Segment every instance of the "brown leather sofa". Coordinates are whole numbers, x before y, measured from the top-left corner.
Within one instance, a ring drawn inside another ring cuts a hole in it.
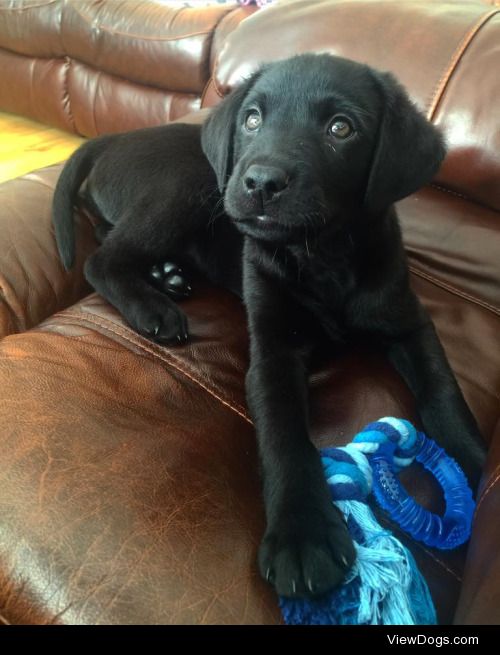
[[[79,257],[74,271],[65,274],[58,259],[50,220],[52,192],[61,166],[38,171],[0,186],[0,620],[6,623],[102,623],[275,624],[281,622],[274,593],[258,576],[255,554],[264,528],[253,430],[245,406],[243,383],[248,354],[244,308],[236,297],[198,281],[192,298],[184,303],[193,337],[187,346],[162,348],[134,334],[112,308],[90,290],[82,277],[82,261],[95,245],[89,216],[79,216]],[[437,1],[292,1],[260,10],[230,6],[176,9],[154,1],[21,0],[0,4],[0,107],[87,136],[161,123],[194,112],[188,120],[203,120],[204,112],[259,63],[307,50],[326,51],[354,58],[396,73],[429,118],[443,129],[451,150],[434,184],[398,205],[415,288],[434,318],[454,370],[477,419],[489,449],[470,546],[446,553],[410,543],[429,584],[442,623],[500,623],[500,115],[500,7],[479,0]],[[410,394],[388,363],[367,348],[324,363],[311,377],[311,432],[317,445],[346,442],[364,424],[385,414],[417,419]],[[405,481],[418,500],[438,510],[442,502],[433,482],[415,471]]]

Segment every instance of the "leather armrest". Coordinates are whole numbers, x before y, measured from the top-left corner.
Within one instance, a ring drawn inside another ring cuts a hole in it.
[[[0,228],[2,247],[0,254],[0,338],[12,333],[21,332],[36,325],[52,314],[74,303],[88,293],[89,288],[83,277],[82,268],[86,256],[95,244],[92,227],[88,221],[80,219],[78,227],[76,264],[72,271],[65,272],[58,255],[51,220],[51,210],[53,191],[62,165],[56,165],[27,175],[0,185]]]

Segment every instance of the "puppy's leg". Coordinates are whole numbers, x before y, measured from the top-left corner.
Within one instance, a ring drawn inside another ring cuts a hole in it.
[[[469,408],[459,387],[430,318],[413,331],[393,336],[389,343],[388,353],[391,361],[415,396],[420,415],[425,431],[429,437],[435,439],[462,466],[473,488],[477,488],[485,461],[485,448],[476,421]]]
[[[392,363],[413,393],[426,434],[440,444],[462,466],[472,486],[476,488],[480,478],[485,459],[485,448],[476,422],[464,398],[449,364],[430,317],[414,293],[407,287],[399,288],[389,294],[367,293],[358,296],[356,305],[352,307],[348,319],[352,327],[369,333],[378,340],[386,351]]]
[[[409,285],[407,275],[399,279],[395,274],[393,287],[371,289],[358,293],[355,301],[347,309],[346,319],[351,328],[373,337],[381,346],[414,395],[425,432],[445,449],[463,468],[472,487],[477,488],[485,460],[485,447],[476,422],[462,394],[430,317]]]
[[[249,263],[245,262],[244,291],[250,330],[250,365],[246,379],[247,399],[256,430],[262,470],[267,529],[260,549],[259,562],[262,575],[275,586],[278,593],[285,596],[304,596],[322,593],[339,584],[354,561],[355,551],[342,516],[332,503],[318,452],[309,439],[307,400],[307,374],[304,357],[294,345],[294,325],[299,308],[281,289],[277,289]]]
[[[155,228],[155,220],[149,219],[134,224],[125,217],[106,238],[103,243],[87,260],[85,266],[85,275],[92,286],[107,300],[118,309],[128,323],[139,333],[161,343],[182,343],[188,339],[187,319],[184,314],[172,300],[159,290],[154,288],[148,278],[149,273],[154,263],[175,252],[180,239],[174,228],[169,230],[164,224],[161,229]]]

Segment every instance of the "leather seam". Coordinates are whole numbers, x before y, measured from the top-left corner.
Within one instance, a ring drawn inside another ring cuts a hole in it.
[[[31,5],[23,7],[0,7],[0,11],[5,12],[23,12],[28,11],[32,9],[44,8],[51,5],[55,4],[60,0],[50,0],[47,2],[42,2],[35,5]]]
[[[216,94],[222,99],[224,99],[224,95],[218,86],[216,78],[216,72],[219,65],[220,60],[221,56],[224,51],[225,47],[224,46],[218,54],[215,60],[211,77]],[[239,25],[238,24],[231,34],[238,29]]]
[[[441,560],[436,557],[435,554],[426,548],[420,543],[411,539],[411,545],[416,547],[423,552],[431,559],[453,577],[458,581],[461,582],[462,578],[457,572],[450,568]],[[397,525],[390,521],[384,516],[381,517],[381,522],[387,526],[393,531],[399,533],[400,535],[408,537],[408,535]]]
[[[421,549],[424,553],[449,574],[453,577],[459,582],[462,582],[462,576],[448,566],[441,560],[436,557],[433,553],[419,544],[419,543],[412,540],[412,545],[414,545]]]
[[[210,84],[213,80],[212,74],[207,81],[203,91],[200,98],[200,109],[204,109],[204,102],[210,86]]]
[[[108,331],[124,339],[133,345],[148,353],[151,357],[156,358],[175,369],[183,375],[202,388],[221,403],[229,408],[236,413],[249,424],[254,425],[242,407],[232,403],[227,400],[217,391],[209,386],[207,382],[200,379],[180,365],[170,353],[170,358],[164,355],[147,346],[138,339],[131,338],[131,335],[136,335],[131,331],[129,332],[126,328],[122,329],[106,319],[97,319],[92,316],[68,312],[59,317],[65,319],[70,318],[80,322],[84,321]]]
[[[500,317],[500,309],[461,290],[427,273],[426,273],[412,265],[408,266],[412,273],[429,281],[453,294],[458,296],[491,312]]]
[[[220,91],[215,77],[216,76],[212,76],[213,86],[218,96],[222,99],[224,99],[224,95],[221,90]],[[218,58],[215,67],[214,65],[214,69],[216,69],[218,65]]]
[[[475,515],[477,515],[484,500],[485,500],[492,490],[500,480],[500,465],[494,471],[492,475],[493,477],[489,482],[487,487],[486,487],[476,505]]]
[[[429,184],[430,187],[458,198],[466,201],[477,206],[496,213],[500,213],[499,209],[495,207],[458,191],[450,189],[439,184],[435,182]]]
[[[475,200],[473,200],[464,194],[447,188],[439,185],[436,183],[430,183],[432,184],[428,185],[437,190],[444,192],[457,197],[464,200],[478,204]]]
[[[447,67],[439,80],[433,92],[431,101],[427,111],[427,117],[429,121],[433,121],[450,80],[457,69],[459,63],[466,51],[473,41],[476,36],[483,27],[492,17],[500,12],[498,9],[494,9],[482,15],[479,19],[467,32],[455,50],[451,58]]]
[[[136,39],[139,41],[173,42],[179,41],[198,36],[208,35],[212,33],[212,29],[190,33],[174,37],[169,37],[153,36],[151,37],[117,31],[99,26],[99,30],[106,33]]]
[[[220,26],[225,20],[225,19],[240,8],[238,7],[224,14],[219,18],[211,31],[211,36],[209,40],[208,50],[207,73],[207,81],[201,95],[200,103],[200,107],[203,107],[203,102],[205,94],[212,79],[212,72],[211,68],[212,52],[216,33]]]
[[[211,33],[212,29],[204,30],[171,37],[151,36],[140,35],[111,29],[100,24],[99,24],[95,26],[100,32],[104,32],[110,34],[122,36],[139,40],[150,41],[178,41],[196,36],[199,36]],[[79,11],[76,7],[72,6],[73,11],[88,24],[92,25],[94,21],[92,18]],[[176,13],[180,13],[186,7],[181,7]]]

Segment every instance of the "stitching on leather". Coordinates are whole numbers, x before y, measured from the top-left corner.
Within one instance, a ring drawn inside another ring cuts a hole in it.
[[[126,33],[116,30],[111,29],[113,28],[103,27],[101,24],[95,25],[99,31],[111,34],[118,35],[145,41],[177,41],[197,36],[205,35],[211,33],[212,29],[189,33],[174,37],[150,36],[141,35],[125,32]],[[73,6],[72,8],[86,23],[93,24],[93,19],[79,11]],[[186,8],[180,8],[181,11]]]
[[[428,185],[435,189],[446,193],[459,198],[477,206],[481,207],[498,214],[500,213],[499,209],[491,205],[489,205],[481,201],[459,192],[449,189],[434,182]]]
[[[435,183],[431,183],[429,186],[438,190],[460,198],[468,201],[473,202],[478,205],[477,201],[471,199],[467,196],[463,194],[453,190],[446,188]]]
[[[490,311],[500,317],[500,309],[461,290],[419,269],[414,266],[410,265],[409,268],[412,273],[429,281],[435,284],[435,285],[443,288],[451,293],[480,306]]]
[[[215,77],[214,75],[212,78],[214,88],[218,96],[222,99],[224,98],[224,95],[221,90],[220,91]],[[217,60],[215,67],[214,65],[214,70],[217,68],[218,64],[218,57]]]
[[[172,355],[168,357],[147,346],[138,339],[131,338],[135,334],[125,328],[123,330],[111,322],[104,319],[99,320],[88,314],[80,314],[68,312],[58,316],[60,319],[72,318],[79,321],[85,321],[109,331],[124,339],[130,343],[148,353],[153,357],[159,359],[172,367],[196,384],[201,387],[220,402],[235,412],[248,423],[254,425],[247,415],[243,407],[232,403],[227,400],[218,392],[196,377],[182,366],[178,362]]]
[[[106,32],[110,34],[122,36],[137,39],[137,40],[150,41],[171,42],[178,41],[197,36],[209,35],[212,31],[211,29],[207,30],[190,33],[175,37],[147,36],[118,31],[107,28],[103,28],[102,26],[98,26],[99,31]]]
[[[462,576],[448,566],[441,560],[436,557],[433,553],[422,546],[416,542],[412,542],[412,546],[413,544],[425,552],[434,562],[440,566],[459,582],[462,582]]]
[[[499,13],[499,9],[494,9],[481,16],[479,20],[473,25],[465,35],[455,50],[449,63],[436,86],[432,94],[432,98],[427,113],[428,118],[431,122],[434,118],[447,86],[457,67],[460,60],[471,43],[477,34],[482,28],[495,14]]]
[[[498,466],[493,473],[494,478],[488,483],[488,485],[481,495],[481,496],[476,505],[475,514],[477,515],[483,502],[489,494],[493,488],[500,480],[500,466]]]
[[[214,77],[210,76],[207,82],[201,95],[200,102],[200,109],[204,109],[204,103],[206,94],[207,94],[210,87],[211,82],[212,82]]]
[[[22,12],[30,10],[30,9],[43,8],[59,2],[59,0],[50,0],[47,2],[42,2],[38,4],[26,6],[16,7],[14,6],[0,7],[0,11],[9,12]]]
[[[224,49],[222,47],[222,51],[218,53],[215,59],[213,69],[210,73],[211,73],[210,78],[207,83],[203,92],[202,97],[202,101],[201,106],[203,107],[204,98],[209,88],[211,81],[213,84],[213,86],[218,96],[222,99],[225,98],[223,94],[219,89],[217,85],[215,73],[218,67],[221,53]],[[229,16],[236,11],[240,11],[240,7],[237,7],[223,16],[217,23],[215,27],[210,45],[210,60],[211,58],[211,54],[214,38],[215,40],[215,34],[221,23]],[[231,33],[238,29],[239,25],[242,21],[236,26],[235,30],[232,30]]]
[[[215,73],[218,69],[221,56],[224,51],[226,46],[224,46],[215,59],[212,77],[213,85],[216,93],[222,100],[224,97],[224,95],[218,86]],[[231,34],[238,29],[239,25],[236,28]]]
[[[215,38],[216,33],[220,26],[225,20],[229,16],[240,8],[236,8],[222,15],[216,22],[211,31],[211,35],[209,39],[208,50],[207,73],[208,81],[203,91],[202,96],[202,100],[203,102],[203,97],[208,87],[208,85],[212,77],[211,63],[213,46]]]
[[[420,543],[412,540],[412,546],[414,546],[426,553],[433,561],[445,570],[458,581],[461,582],[462,578],[460,575],[441,560],[436,557],[434,553],[430,551],[426,548]],[[387,520],[383,515],[380,520],[384,524],[390,528],[395,532],[403,536],[408,536],[400,527]]]

